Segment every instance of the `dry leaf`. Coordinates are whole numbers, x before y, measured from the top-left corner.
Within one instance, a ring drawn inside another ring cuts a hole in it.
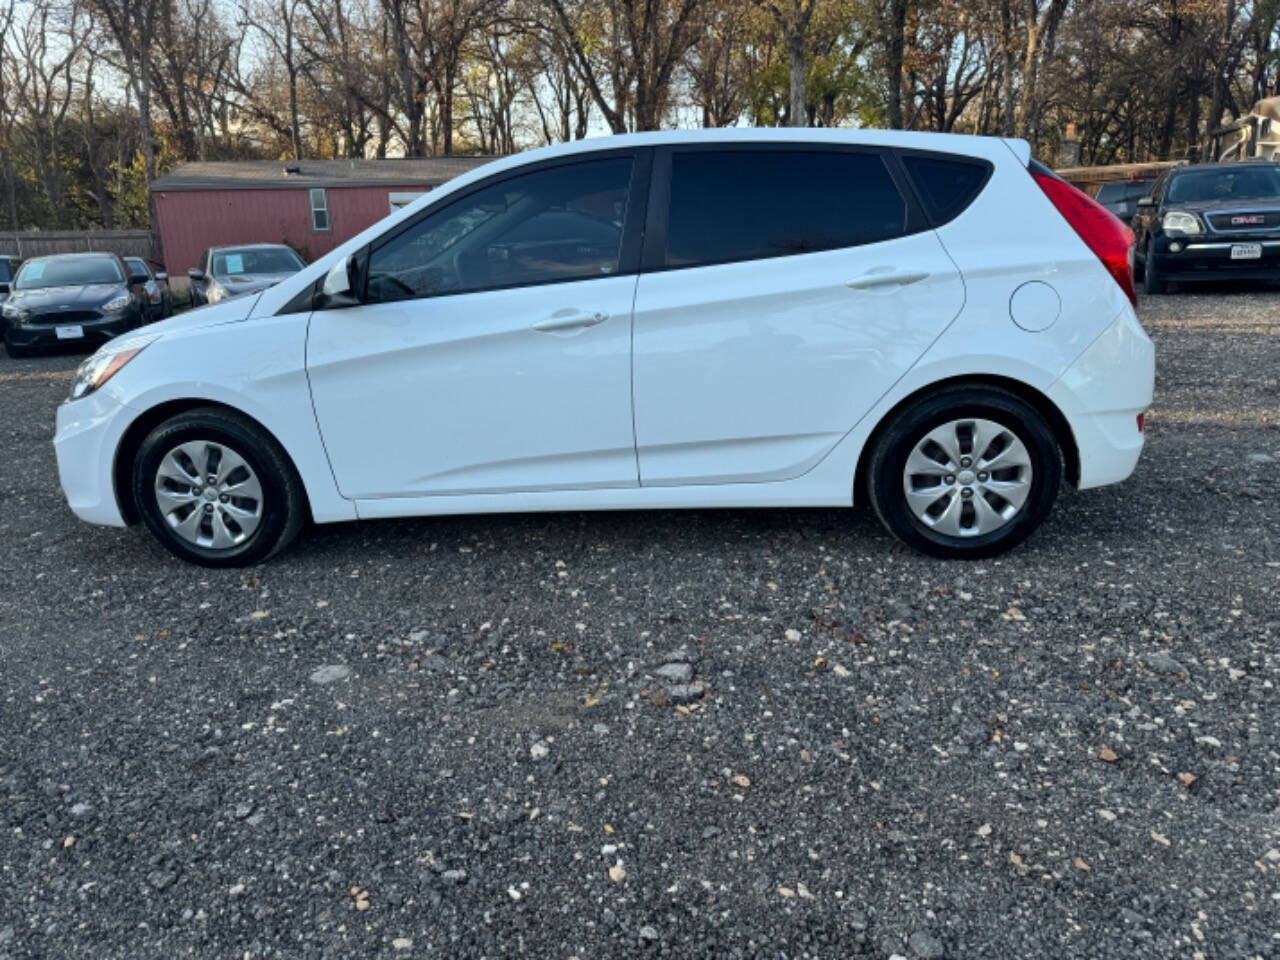
[[[1023,866],[1023,860],[1017,852],[1011,851],[1009,858],[1014,865],[1019,867]]]
[[[746,776],[742,774],[737,774],[732,778],[732,782],[737,786],[743,788],[750,787],[751,783],[750,779]]]
[[[622,882],[626,876],[626,871],[620,862],[609,868],[608,873],[609,877],[613,882],[618,883]]]
[[[355,903],[356,910],[362,912],[367,911],[370,907],[370,902],[366,899],[358,899]]]
[[[267,617],[268,615],[267,611],[261,610],[257,610],[252,612],[250,616],[254,619],[262,619]]]
[[[63,848],[66,849],[71,847],[75,844],[76,840],[75,836],[69,835],[63,840]]]
[[[777,889],[779,894],[785,898],[794,898],[796,894],[795,890],[784,886],[779,886]]]
[[[1108,747],[1104,747],[1099,751],[1099,756],[1102,760],[1110,763],[1115,762],[1119,759],[1118,755]]]
[[[1188,772],[1183,772],[1178,774],[1178,777],[1185,786],[1189,787],[1197,780],[1196,776]]]
[[[1171,842],[1168,837],[1152,829],[1151,834],[1152,839],[1165,846],[1170,846]]]
[[[603,829],[605,833],[611,835],[615,833],[615,830],[613,826],[609,824],[604,824]]]
[[[1080,856],[1076,856],[1073,861],[1074,866],[1079,870],[1087,872],[1091,870],[1091,868],[1087,862]]]

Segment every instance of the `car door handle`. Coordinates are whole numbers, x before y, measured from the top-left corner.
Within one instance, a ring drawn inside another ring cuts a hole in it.
[[[602,312],[588,313],[577,310],[562,310],[554,313],[549,317],[533,324],[532,328],[537,331],[544,332],[557,332],[598,325],[608,319],[608,315]]]
[[[930,272],[891,272],[890,270],[878,271],[873,270],[858,278],[847,282],[847,286],[853,289],[872,289],[905,286],[924,280],[930,276]]]

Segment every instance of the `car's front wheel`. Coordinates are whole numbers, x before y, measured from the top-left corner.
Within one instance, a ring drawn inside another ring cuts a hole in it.
[[[925,397],[898,412],[880,433],[872,448],[866,476],[869,498],[883,524],[903,542],[931,555],[948,558],[980,558],[1002,553],[1027,538],[1045,519],[1057,495],[1062,475],[1062,458],[1053,432],[1039,412],[1015,395],[998,388],[960,386]]]
[[[1168,288],[1167,283],[1159,269],[1155,259],[1154,246],[1154,240],[1149,240],[1146,247],[1143,270],[1143,288],[1145,293],[1157,295],[1166,293]]]
[[[183,559],[209,567],[244,566],[263,560],[286,546],[302,528],[307,508],[301,482],[281,446],[253,422],[229,410],[207,406],[178,414],[155,427],[141,443],[134,458],[132,485],[134,503],[145,524],[167,549]]]

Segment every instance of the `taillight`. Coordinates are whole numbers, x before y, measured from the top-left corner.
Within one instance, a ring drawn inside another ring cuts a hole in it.
[[[1137,429],[1140,433],[1144,432],[1145,422],[1145,411],[1139,413],[1136,415]]]
[[[1031,175],[1062,216],[1103,264],[1133,304],[1137,304],[1130,257],[1134,236],[1131,230],[1113,214],[1083,192],[1044,169],[1031,169]]]

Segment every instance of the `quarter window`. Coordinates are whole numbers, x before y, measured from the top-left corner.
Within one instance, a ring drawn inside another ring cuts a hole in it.
[[[988,164],[969,160],[913,155],[904,155],[901,160],[914,183],[927,213],[935,225],[940,225],[956,217],[974,200],[988,179],[990,168]]]
[[[665,263],[669,267],[684,267],[808,253],[875,242],[902,235],[906,224],[906,205],[879,154],[847,151],[763,150],[681,151],[673,154]]]
[[[618,273],[632,167],[631,158],[615,158],[560,166],[510,178],[478,191],[421,220],[373,251],[369,260],[366,300],[386,301],[607,276]]]
[[[311,217],[313,232],[326,232],[330,230],[330,220],[326,190],[322,188],[314,188],[309,190]]]

